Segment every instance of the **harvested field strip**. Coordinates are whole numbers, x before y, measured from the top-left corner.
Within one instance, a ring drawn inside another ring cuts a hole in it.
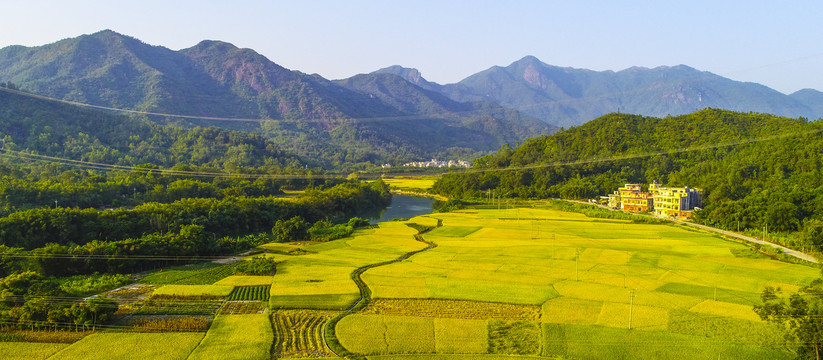
[[[273,357],[324,357],[333,355],[327,348],[323,339],[324,324],[332,317],[334,313],[311,311],[291,311],[287,312],[276,312],[272,314],[272,319],[274,331]]]
[[[261,285],[257,286],[243,286],[235,287],[227,299],[229,301],[268,301],[270,294],[270,285]]]
[[[457,300],[431,299],[375,299],[363,310],[364,314],[393,315],[446,318],[473,319],[539,320],[540,316],[540,306]]]
[[[488,323],[489,352],[500,354],[537,355],[541,352],[540,348],[541,330],[540,323],[532,321],[520,321],[492,320]]]
[[[209,326],[209,319],[205,316],[164,316],[135,316],[129,322],[133,330],[144,332],[202,332],[207,331]]]
[[[222,305],[224,301],[216,300],[188,300],[166,299],[148,299],[134,314],[149,315],[214,315]]]

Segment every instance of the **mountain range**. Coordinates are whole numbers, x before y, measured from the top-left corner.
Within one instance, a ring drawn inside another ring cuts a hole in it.
[[[458,83],[442,85],[426,81],[417,70],[394,66],[377,71],[395,74],[421,87],[441,93],[456,101],[469,101],[488,100],[538,118],[554,125],[565,127],[577,126],[608,113],[621,112],[651,116],[682,115],[706,108],[717,108],[736,111],[766,113],[792,117],[823,118],[823,92],[811,89],[804,89],[789,95],[784,94],[760,84],[736,81],[705,71],[700,71],[684,65],[650,68],[634,67],[620,71],[596,71],[549,65],[532,56],[527,56],[505,67],[495,66],[470,76]]]
[[[554,132],[556,128],[537,119],[485,100],[457,102],[435,92],[425,90],[393,75],[370,74],[336,82],[284,68],[250,49],[242,49],[221,41],[203,41],[193,47],[177,51],[146,44],[137,39],[107,30],[38,47],[13,46],[0,49],[0,81],[7,81],[27,91],[67,100],[110,107],[192,116],[261,119],[257,121],[227,121],[188,119],[190,125],[210,125],[265,133],[286,149],[311,158],[323,157],[332,165],[390,161],[399,162],[429,158],[436,156],[469,158],[529,137]],[[157,121],[167,121],[171,118],[153,117]]]
[[[788,96],[759,84],[739,82],[684,66],[627,69],[622,71],[597,71],[551,66],[530,55],[505,67],[495,66],[456,83],[443,85],[428,81],[415,69],[393,66],[339,81],[284,68],[251,49],[242,49],[226,42],[206,40],[190,48],[175,51],[108,30],[36,47],[12,46],[0,49],[0,82],[10,82],[27,91],[61,99],[109,107],[200,117],[233,118],[228,120],[190,118],[182,121],[189,125],[210,125],[263,133],[285,149],[310,158],[324,157],[329,165],[409,161],[432,157],[470,158],[537,135],[554,133],[558,127],[576,126],[609,112],[625,112],[654,116],[683,114],[707,107],[778,114],[783,116],[817,118],[823,116],[823,93],[808,88]],[[180,121],[172,117],[149,117],[158,122]]]

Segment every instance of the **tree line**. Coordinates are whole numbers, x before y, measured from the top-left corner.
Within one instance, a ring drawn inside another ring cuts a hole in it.
[[[700,223],[730,230],[741,229],[759,233],[764,227],[782,234],[784,244],[795,247],[823,245],[823,177],[820,171],[823,158],[822,122],[760,114],[708,109],[686,115],[662,118],[625,114],[610,114],[580,126],[554,134],[530,139],[516,147],[503,146],[497,153],[474,160],[475,168],[469,173],[443,175],[432,188],[437,193],[454,198],[550,198],[583,199],[606,195],[626,183],[649,183],[656,181],[668,186],[687,186],[702,189],[704,208],[695,213],[694,220]]]

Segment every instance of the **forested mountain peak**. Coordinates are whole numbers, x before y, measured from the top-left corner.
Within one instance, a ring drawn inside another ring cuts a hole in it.
[[[206,40],[190,48],[179,51],[201,66],[204,71],[223,85],[234,86],[242,86],[251,91],[254,96],[263,93],[270,93],[292,81],[301,81],[301,76],[297,73],[289,70],[273,62],[251,49],[239,48],[227,42]]]

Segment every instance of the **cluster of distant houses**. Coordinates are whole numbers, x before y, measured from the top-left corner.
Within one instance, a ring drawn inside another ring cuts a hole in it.
[[[641,184],[627,184],[602,199],[607,202],[609,207],[634,212],[650,212],[659,217],[691,219],[693,211],[702,207],[701,192],[697,189],[686,187],[663,187],[655,182],[648,185],[648,191],[642,191]]]
[[[408,167],[434,167],[441,168],[456,167],[471,168],[473,163],[463,160],[454,160],[442,161],[433,159],[429,161],[425,161],[409,162],[402,165]],[[388,168],[393,167],[389,164],[384,164],[381,168]]]

